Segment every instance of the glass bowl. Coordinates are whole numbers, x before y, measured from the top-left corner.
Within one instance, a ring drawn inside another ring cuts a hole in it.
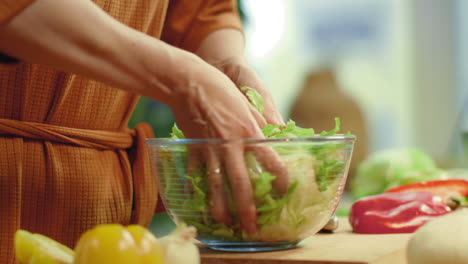
[[[177,224],[185,223],[197,227],[197,239],[212,249],[228,251],[265,251],[285,249],[294,247],[303,239],[318,232],[328,221],[334,213],[341,198],[346,180],[356,136],[339,134],[332,136],[316,136],[307,138],[226,140],[216,139],[147,139],[146,142],[150,155],[153,173],[157,178],[163,202],[171,219]],[[245,175],[250,181],[254,195],[257,213],[257,233],[249,234],[241,229],[229,181],[229,166],[221,166],[233,161],[229,157],[235,155],[240,156],[236,162],[243,162]],[[211,213],[210,191],[208,177],[213,163],[218,164],[216,170],[222,179],[222,189],[232,221],[229,225],[215,221]],[[276,175],[269,162],[261,152],[274,153],[274,157],[271,162],[280,160],[287,172],[288,186],[281,194],[276,190],[274,182]]]

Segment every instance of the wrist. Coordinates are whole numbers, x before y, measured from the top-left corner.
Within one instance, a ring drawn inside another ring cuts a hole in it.
[[[225,72],[230,68],[234,66],[237,67],[248,67],[249,65],[246,58],[242,55],[236,55],[234,56],[226,57],[222,59],[214,60],[212,60],[206,61],[210,64],[223,72]]]
[[[243,57],[244,51],[244,38],[241,31],[234,29],[221,29],[211,33],[201,42],[199,47],[196,52],[196,54],[206,61],[212,63],[227,60],[231,58],[236,58]]]
[[[161,75],[166,87],[169,89],[168,95],[163,102],[172,108],[184,104],[188,101],[200,96],[204,75],[207,75],[211,66],[194,54],[180,49],[171,47],[173,50],[172,54],[168,58],[167,63],[164,64],[164,70],[157,72]]]
[[[132,89],[137,93],[151,98],[172,107],[174,105],[179,104],[181,100],[187,93],[190,78],[188,77],[192,75],[195,67],[203,62],[200,58],[190,53],[138,32],[132,31],[123,35],[121,42],[116,43],[117,46],[123,46],[127,52],[126,59],[120,61],[125,63],[125,75],[132,76],[133,82],[127,83],[127,89]]]

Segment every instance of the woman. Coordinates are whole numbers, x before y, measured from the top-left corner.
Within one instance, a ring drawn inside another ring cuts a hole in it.
[[[148,224],[154,211],[157,191],[154,180],[149,174],[147,160],[142,147],[145,138],[153,135],[146,125],[138,125],[133,132],[127,129],[127,122],[139,95],[147,96],[170,106],[179,125],[186,135],[193,138],[227,138],[262,137],[261,128],[267,122],[279,124],[283,122],[268,92],[246,63],[243,54],[243,39],[235,4],[228,0],[94,0],[0,0],[0,52],[19,59],[19,63],[0,66],[0,257],[4,263],[14,263],[13,233],[20,228],[47,235],[72,247],[80,234],[95,225],[103,223]],[[234,192],[243,228],[248,232],[255,232],[255,210],[250,183],[245,178],[242,149],[238,146],[227,146],[223,161]],[[210,187],[214,218],[222,222],[230,222],[222,194],[218,189],[222,176],[213,174]],[[265,115],[258,113],[236,87],[250,85],[266,98]],[[282,170],[281,164],[272,155],[264,155],[273,160],[271,170]],[[277,177],[276,186],[284,191],[285,177]],[[219,168],[222,162],[212,158],[212,168]]]

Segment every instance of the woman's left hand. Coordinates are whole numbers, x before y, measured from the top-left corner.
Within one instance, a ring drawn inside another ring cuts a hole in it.
[[[225,74],[239,87],[246,86],[250,87],[254,89],[263,97],[264,101],[264,113],[263,115],[268,123],[279,125],[283,125],[284,121],[275,104],[272,95],[266,87],[262,82],[255,71],[249,66],[246,60],[243,56],[237,56],[210,63],[217,68]]]

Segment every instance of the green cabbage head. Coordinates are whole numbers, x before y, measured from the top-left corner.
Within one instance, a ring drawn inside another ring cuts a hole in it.
[[[354,198],[360,198],[366,196],[378,194],[383,192],[387,189],[392,187],[424,181],[440,179],[447,177],[443,170],[437,168],[432,158],[427,154],[419,149],[411,148],[405,148],[403,149],[393,149],[376,152],[372,154],[358,166],[358,170],[356,176],[351,182],[351,191]]]

